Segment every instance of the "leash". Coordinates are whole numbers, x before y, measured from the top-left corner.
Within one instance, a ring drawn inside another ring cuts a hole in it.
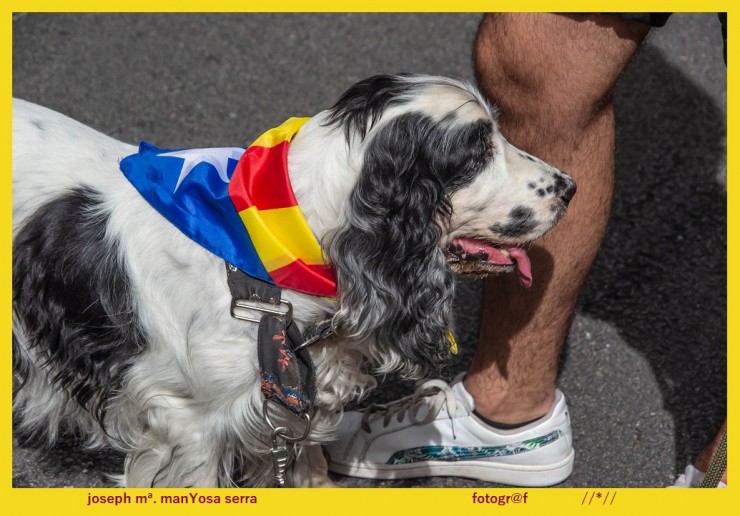
[[[718,486],[725,471],[727,466],[727,432],[725,430],[718,446],[713,456],[703,480],[700,485],[701,488],[713,488]]]
[[[273,467],[273,479],[276,487],[293,487],[287,475],[293,445],[306,439],[310,432],[315,396],[315,368],[307,349],[311,345],[334,334],[331,320],[324,320],[301,333],[292,318],[292,305],[281,298],[281,288],[248,275],[226,262],[227,282],[232,296],[231,315],[236,319],[258,324],[258,354],[262,393],[264,397],[262,414],[272,431],[270,455]],[[270,417],[270,405],[276,405],[288,410],[304,424],[303,432],[294,436],[287,427],[277,425]]]

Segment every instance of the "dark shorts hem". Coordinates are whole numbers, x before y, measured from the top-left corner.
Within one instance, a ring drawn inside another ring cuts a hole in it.
[[[669,12],[665,13],[609,13],[614,14],[625,20],[639,22],[654,27],[662,27],[665,25],[672,13]]]

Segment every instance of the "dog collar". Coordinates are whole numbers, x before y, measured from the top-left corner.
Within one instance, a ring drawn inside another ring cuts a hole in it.
[[[241,270],[248,275],[277,286],[319,296],[334,297],[336,293],[336,281],[332,269],[325,264],[319,243],[311,231],[299,207],[290,183],[287,165],[289,143],[308,118],[291,118],[281,125],[264,133],[247,148],[225,148],[166,150],[159,149],[145,142],[141,142],[138,153],[121,160],[120,167],[124,174],[145,199],[162,215],[188,237]]]

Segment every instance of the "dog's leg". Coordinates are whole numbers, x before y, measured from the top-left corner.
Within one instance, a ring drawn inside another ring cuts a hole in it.
[[[170,360],[165,368],[167,353],[160,362],[151,354],[134,367],[112,412],[119,419],[110,425],[126,447],[127,456],[124,475],[119,482],[128,487],[224,487],[247,486],[263,487],[271,485],[270,444],[270,428],[261,416],[261,394],[258,383],[247,373],[248,369],[241,363],[242,383],[228,378],[232,362],[216,361],[208,374],[203,368],[208,362],[203,355],[195,354],[197,367],[186,376],[181,375],[182,370]],[[221,349],[226,345],[215,343],[212,348]]]
[[[219,456],[218,449],[214,444],[213,434],[205,423],[204,414],[195,406],[188,406],[192,402],[170,396],[160,396],[156,401],[157,407],[148,409],[137,418],[142,428],[126,458],[125,472],[121,482],[127,487],[219,487],[218,474]]]

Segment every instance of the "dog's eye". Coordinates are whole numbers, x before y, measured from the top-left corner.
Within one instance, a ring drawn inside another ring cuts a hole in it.
[[[469,162],[468,170],[475,171],[482,169],[493,159],[494,153],[494,143],[492,139],[488,138],[482,138],[481,141],[482,151],[476,154]]]
[[[486,161],[488,161],[492,160],[495,154],[495,142],[491,139],[489,138],[485,140],[486,151],[485,152],[486,157]]]

